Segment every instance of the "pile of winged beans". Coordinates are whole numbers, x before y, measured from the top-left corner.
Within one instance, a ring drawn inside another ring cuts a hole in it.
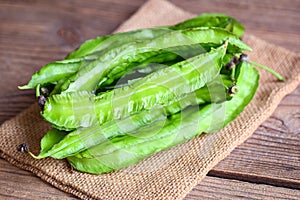
[[[245,52],[252,49],[240,40],[244,32],[244,27],[232,17],[222,14],[204,14],[172,26],[148,28],[99,37],[84,42],[79,48],[72,52],[63,60],[52,62],[46,65],[39,71],[34,74],[28,84],[20,87],[20,89],[35,89],[43,118],[51,124],[53,128],[45,134],[41,141],[41,149],[39,155],[35,155],[30,152],[27,144],[21,144],[17,149],[26,152],[38,159],[49,157],[60,159],[66,158],[73,168],[83,172],[98,174],[109,172],[132,165],[157,152],[171,147],[192,139],[202,133],[212,133],[221,129],[237,117],[253,97],[258,86],[259,74],[255,66],[263,68],[276,76],[280,80],[284,80],[279,74],[263,65],[249,61]]]

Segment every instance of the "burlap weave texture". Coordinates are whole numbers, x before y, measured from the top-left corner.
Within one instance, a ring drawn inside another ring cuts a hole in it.
[[[30,156],[16,152],[16,146],[21,143],[26,142],[30,143],[31,149],[34,153],[38,153],[40,140],[44,134],[50,127],[42,118],[39,113],[39,109],[37,105],[32,106],[14,118],[1,125],[0,132],[1,136],[0,147],[0,156],[17,166],[30,171],[56,187],[84,199],[182,199],[207,173],[212,167],[225,157],[237,146],[246,140],[262,122],[270,116],[284,96],[294,90],[300,82],[300,56],[277,46],[268,43],[255,37],[245,34],[244,41],[254,50],[250,55],[251,60],[267,65],[282,74],[286,78],[286,82],[279,82],[268,73],[261,71],[260,86],[252,102],[237,119],[221,131],[211,135],[203,135],[191,141],[154,155],[138,164],[112,173],[100,175],[93,175],[72,171],[65,160],[56,160],[49,158],[41,160],[34,160]],[[116,31],[125,31],[138,28],[172,24],[194,16],[180,9],[165,1],[159,0],[150,0],[134,15]]]

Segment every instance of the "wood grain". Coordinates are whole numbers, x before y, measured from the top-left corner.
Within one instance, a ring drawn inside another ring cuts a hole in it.
[[[17,86],[26,83],[33,72],[48,62],[61,59],[85,40],[96,36],[110,33],[140,7],[145,0],[120,1],[114,0],[68,0],[40,1],[30,0],[26,1],[16,0],[0,0],[0,69],[1,73],[0,84],[0,123],[14,116],[26,108],[35,101],[34,91],[18,91]],[[271,117],[259,127],[251,138],[233,151],[231,155],[222,161],[210,172],[208,177],[195,188],[186,199],[252,198],[261,199],[267,198],[266,194],[275,199],[288,199],[299,198],[299,190],[285,188],[300,188],[300,148],[299,144],[300,124],[300,106],[299,102],[300,86],[295,91],[284,99]],[[171,0],[175,4],[182,8],[195,13],[210,12],[221,12],[229,14],[237,18],[245,25],[248,32],[274,43],[299,53],[300,42],[300,14],[300,1],[296,0],[269,0],[237,1],[231,0],[223,1],[219,0],[203,1],[191,0],[187,1]],[[43,198],[62,199],[72,199],[73,197],[56,189],[29,173],[16,168],[0,158],[0,199],[39,199]],[[294,195],[286,196],[289,192]],[[266,185],[259,185],[254,183],[261,183]],[[252,187],[256,191],[249,191]]]
[[[59,190],[48,184],[44,182],[39,178],[33,175],[29,172],[19,169],[13,166],[1,158],[0,161],[0,200],[7,199],[29,199],[27,200],[34,199],[78,199],[71,195]]]
[[[274,185],[300,189],[300,108],[300,86],[295,91],[284,98],[271,117],[263,123],[247,141],[242,145],[237,147],[227,158],[222,161],[210,171],[209,175],[214,176],[231,178],[259,183],[265,183]]]
[[[258,184],[227,179],[223,178],[211,177],[208,176],[203,179],[203,181],[199,184],[186,196],[185,200],[196,200],[203,199],[207,200],[212,199],[221,199],[226,200],[226,199],[230,200],[237,199],[265,199],[284,200],[282,199],[296,200],[300,199],[300,191],[298,190],[284,188],[280,187],[276,187],[262,184]]]
[[[0,124],[1,124],[6,120],[15,116],[21,111],[27,108],[36,101],[35,94],[35,92],[31,90],[27,90],[27,91],[11,93],[3,94],[5,95],[0,96]]]

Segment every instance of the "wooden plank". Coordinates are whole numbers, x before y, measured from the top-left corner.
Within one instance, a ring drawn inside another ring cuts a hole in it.
[[[35,91],[31,90],[26,90],[28,91],[24,91],[12,93],[8,93],[2,96],[0,96],[0,123],[1,125],[4,121],[17,115],[18,113],[27,108],[33,103],[36,101],[35,95]]]
[[[226,158],[213,168],[209,174],[212,176],[227,177],[241,180],[245,180],[258,183],[263,183],[300,189],[300,100],[300,85],[293,93],[285,97],[271,117],[263,123],[247,141],[242,145],[238,147]]]
[[[1,158],[0,161],[0,200],[7,199],[54,199],[78,199],[71,195],[59,190],[38,178],[31,173],[24,170],[19,169],[13,166],[6,161]]]
[[[185,198],[185,200],[196,200],[203,199],[207,200],[212,199],[222,199],[226,200],[226,199],[230,200],[237,199],[272,199],[281,200],[283,199],[296,200],[300,199],[300,190],[289,189],[261,184],[257,184],[235,180],[225,179],[224,178],[210,177],[208,176],[203,179],[203,181],[194,188]]]

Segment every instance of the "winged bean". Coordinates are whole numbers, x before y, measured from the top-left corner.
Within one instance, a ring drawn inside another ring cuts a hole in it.
[[[125,135],[125,134],[136,130],[148,124],[151,124],[160,119],[165,119],[167,115],[168,117],[191,105],[201,105],[213,102],[222,102],[231,97],[226,95],[226,91],[232,83],[228,76],[222,76],[222,79],[218,78],[210,83],[205,87],[199,89],[192,93],[188,94],[181,100],[163,108],[154,108],[149,111],[144,111],[124,119],[108,122],[101,126],[96,126],[85,128],[75,130],[59,141],[55,144],[52,143],[52,147],[47,149],[49,151],[42,151],[37,158],[41,158],[49,156],[60,159],[72,155],[89,148],[115,136]]]
[[[242,42],[233,35],[223,29],[211,28],[193,28],[191,29],[174,31],[148,41],[128,43],[118,48],[113,49],[102,56],[101,57],[84,68],[81,68],[76,74],[66,81],[62,88],[63,92],[90,91],[95,91],[97,86],[107,79],[106,77],[112,69],[127,72],[129,69],[137,65],[133,63],[140,63],[149,58],[154,57],[159,54],[164,50],[168,51],[168,48],[185,45],[189,45],[203,43],[215,43],[221,45],[227,39],[229,44],[237,47],[242,50],[251,50],[247,45]]]
[[[210,27],[218,27],[223,28],[231,32],[237,36],[237,37],[241,37],[242,36],[244,32],[244,28],[242,24],[232,17],[224,14],[218,13],[205,13],[196,17],[189,19],[174,26],[175,27],[171,29],[183,29],[187,28],[203,26]]]
[[[113,138],[105,142],[93,147],[74,156],[67,158],[71,165],[78,170],[90,173],[103,173],[115,170],[134,164],[151,155],[157,152],[171,147],[193,138],[204,132],[211,133],[219,130],[236,118],[238,115],[252,99],[258,86],[259,74],[257,70],[247,63],[243,62],[239,69],[237,84],[239,91],[231,100],[218,104],[209,104],[199,110],[195,109],[190,109],[182,111],[183,113],[175,115],[171,118],[161,130],[153,134],[149,134],[149,129],[145,132],[140,131],[137,133]],[[215,118],[217,115],[213,113],[220,111],[224,111],[223,117]]]
[[[39,71],[33,74],[30,81],[26,85],[22,86],[19,86],[19,89],[32,89],[38,87],[36,86],[40,84],[42,85],[50,83],[54,84],[58,82],[60,80],[77,72],[79,68],[83,65],[87,64],[93,60],[93,58],[89,58],[91,59],[85,59],[77,60],[79,59],[65,60],[53,62],[52,62],[46,65]]]
[[[202,87],[207,83],[213,80],[219,73],[221,66],[221,62],[222,58],[225,54],[227,45],[225,44],[217,49],[213,50],[208,53],[199,55],[178,63],[174,65],[157,71],[135,82],[131,85],[126,86],[122,88],[117,88],[112,91],[107,92],[95,97],[87,93],[67,93],[59,95],[54,95],[48,98],[43,110],[42,114],[45,119],[56,126],[68,128],[70,129],[80,127],[84,127],[102,124],[113,119],[118,119],[123,118],[140,111],[150,109],[156,105],[161,105],[165,106],[171,104],[183,95],[194,91]]]
[[[50,63],[46,65],[39,71],[34,74],[28,84],[24,86],[18,87],[21,89],[30,89],[34,88],[39,84],[52,83],[62,79],[71,75],[78,71],[82,67],[97,59],[101,55],[110,49],[126,43],[138,40],[152,39],[158,36],[172,31],[166,28],[149,28],[147,29],[143,29],[127,32],[117,34],[109,36],[98,37],[92,40],[87,41],[77,50],[67,56],[66,60],[57,61]],[[97,53],[93,52],[96,51]]]
[[[239,37],[241,37],[244,32],[244,27],[236,20],[232,17],[224,14],[214,13],[205,13],[200,15],[177,24],[173,26],[169,26],[159,27],[147,29],[140,29],[135,31],[131,31],[123,33],[118,33],[111,35],[107,36],[97,37],[93,39],[88,40],[82,44],[79,48],[68,55],[67,58],[75,58],[82,57],[86,56],[90,54],[98,54],[98,52],[106,48],[111,48],[111,45],[115,46],[119,46],[124,43],[121,41],[132,38],[132,35],[136,34],[137,35],[142,34],[141,38],[138,37],[134,39],[143,39],[145,35],[149,35],[153,34],[153,30],[159,29],[158,31],[162,31],[160,29],[165,29],[164,31],[167,31],[167,29],[176,30],[192,28],[199,27],[216,27],[223,28],[228,31],[231,32]]]

